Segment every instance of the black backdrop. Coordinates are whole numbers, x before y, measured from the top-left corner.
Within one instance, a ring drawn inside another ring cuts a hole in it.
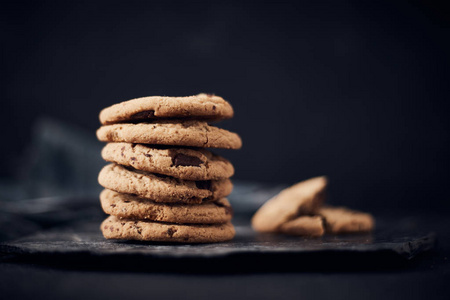
[[[202,92],[215,93],[230,101],[235,109],[235,118],[218,125],[239,133],[245,143],[241,151],[220,151],[236,165],[236,179],[282,183],[291,183],[316,175],[327,174],[331,181],[331,195],[337,202],[358,207],[377,207],[389,210],[428,208],[434,210],[450,208],[447,190],[449,162],[449,127],[448,108],[450,39],[448,9],[434,2],[365,1],[285,2],[245,4],[239,0],[212,3],[156,1],[137,2],[121,1],[58,3],[31,1],[10,3],[1,9],[2,54],[1,113],[2,139],[0,173],[2,178],[13,179],[15,165],[27,145],[34,122],[42,115],[80,126],[93,134],[99,125],[97,116],[101,108],[131,98],[152,95],[182,96]]]

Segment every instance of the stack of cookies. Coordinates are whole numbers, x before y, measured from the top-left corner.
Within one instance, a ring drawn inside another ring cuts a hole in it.
[[[232,118],[233,110],[230,104],[219,96],[205,94],[200,94],[195,96],[185,97],[144,97],[123,102],[103,109],[100,114],[101,127],[97,131],[97,136],[100,141],[108,143],[102,151],[102,157],[111,163],[103,168],[99,175],[99,183],[105,188],[99,196],[103,210],[110,215],[100,226],[105,238],[110,239],[195,243],[218,242],[229,240],[235,236],[235,230],[231,223],[232,211],[230,204],[225,197],[231,193],[233,187],[229,178],[234,174],[234,167],[228,160],[205,149],[212,148],[239,149],[243,143],[237,134],[209,125],[209,122]]]

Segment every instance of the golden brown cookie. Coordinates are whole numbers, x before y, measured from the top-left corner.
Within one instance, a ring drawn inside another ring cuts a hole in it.
[[[178,202],[196,204],[202,203],[204,201],[212,201],[220,199],[229,195],[232,190],[232,182],[228,179],[204,181],[188,181],[132,169],[115,164],[109,164],[104,167],[99,174],[98,181],[104,187],[121,193],[134,194],[140,197],[150,199],[156,202]]]
[[[325,231],[323,222],[323,218],[319,216],[299,216],[297,218],[282,224],[278,230],[283,233],[292,235],[309,236],[313,237],[322,236]]]
[[[209,148],[240,149],[242,145],[240,137],[235,133],[209,125],[205,122],[199,121],[191,121],[173,120],[171,121],[157,121],[149,123],[144,123],[132,124],[130,123],[107,125],[100,127],[97,131],[97,136],[100,141],[105,142],[121,142],[150,144],[178,146],[185,146]]]
[[[130,166],[136,169],[154,173],[162,174],[186,180],[207,180],[229,178],[234,174],[234,169],[232,164],[221,156],[215,155],[208,151],[200,148],[194,149],[182,148],[158,147],[153,147],[148,145],[125,143],[109,143],[102,149],[102,157],[107,161],[114,162],[123,165]]]
[[[252,225],[255,230],[261,232],[277,232],[281,225],[296,218],[301,215],[307,215],[314,214],[321,205],[324,199],[325,190],[327,185],[327,181],[326,177],[316,177],[296,184],[282,191],[277,195],[265,203],[255,214],[252,219]]]
[[[135,219],[148,220],[161,222],[180,223],[191,224],[195,223],[206,224],[224,223],[231,220],[233,212],[230,204],[225,197],[214,202],[210,202],[196,205],[184,204],[160,203],[130,195],[118,193],[111,190],[105,189],[100,193],[100,199],[102,207],[105,213],[121,218],[130,219]]]
[[[190,118],[214,120],[230,119],[233,115],[233,109],[230,104],[221,97],[209,94],[199,94],[194,96],[180,97],[155,96],[138,98],[115,104],[102,110],[99,117],[102,124],[107,125],[122,122],[137,122],[146,121],[154,119],[167,118]]]
[[[207,225],[203,224],[178,224],[162,223],[150,221],[139,221],[120,219],[114,216],[109,216],[101,225],[101,229],[105,238],[109,239],[132,240],[146,241],[163,242],[192,243],[206,243],[221,242],[231,240],[235,234],[235,230],[233,226],[230,222],[219,224],[211,224]]]
[[[324,218],[325,224],[325,228],[328,233],[340,234],[341,233],[350,233],[365,232],[372,231],[375,226],[375,222],[374,218],[370,214],[357,211],[342,207],[334,207],[326,206],[319,209],[318,214]]]

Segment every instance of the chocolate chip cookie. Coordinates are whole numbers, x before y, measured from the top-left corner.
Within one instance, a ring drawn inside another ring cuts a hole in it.
[[[206,224],[225,223],[231,220],[233,212],[229,202],[225,197],[216,201],[195,205],[189,204],[165,203],[160,203],[127,194],[118,193],[111,190],[105,189],[100,193],[100,199],[102,207],[105,213],[115,216],[119,218],[148,220],[162,222],[193,224]]]
[[[348,233],[368,232],[374,229],[375,223],[373,217],[369,214],[356,211],[341,207],[321,206],[325,200],[325,190],[327,185],[327,181],[325,177],[317,177],[299,183],[280,192],[279,194],[268,201],[256,212],[252,219],[252,225],[255,230],[261,232],[283,233],[287,234],[316,237],[321,236],[325,233],[337,234]]]
[[[370,214],[357,211],[342,207],[338,207],[324,206],[318,210],[318,215],[322,216],[325,222],[325,226],[326,232],[337,234],[344,233],[349,233],[368,232],[373,230],[375,226],[375,222],[374,218]]]
[[[103,125],[126,122],[139,122],[165,118],[188,118],[214,120],[215,121],[232,118],[233,114],[233,109],[231,105],[221,97],[210,94],[197,94],[199,95],[184,97],[173,97],[159,96],[143,97],[130,100],[115,104],[102,110],[99,116],[100,120]]]
[[[139,170],[171,176],[177,178],[188,180],[211,180],[229,178],[234,174],[234,170],[233,166],[229,161],[222,157],[200,148],[192,149],[186,148],[158,147],[141,144],[121,143],[109,143],[102,149],[102,157],[107,161],[114,162],[122,165],[129,166]]]
[[[252,219],[252,225],[255,230],[261,232],[274,232],[278,231],[281,225],[290,221],[301,215],[307,215],[314,214],[321,205],[324,200],[327,183],[326,177],[316,177],[296,184],[282,191],[277,195],[265,203],[255,214]]]
[[[240,137],[235,133],[209,125],[205,122],[199,121],[157,121],[150,123],[144,123],[132,124],[128,123],[120,124],[107,125],[100,127],[97,131],[97,136],[100,141],[107,142],[121,142],[150,144],[180,146],[185,146],[209,148],[240,149],[242,145]]]
[[[204,202],[217,200],[227,196],[232,192],[232,185],[229,179],[202,181],[189,181],[146,172],[129,168],[115,164],[109,164],[102,169],[98,178],[100,184],[104,187],[121,193],[134,194],[140,197],[150,199],[156,202],[177,202],[194,204],[198,204]]]
[[[322,217],[318,216],[301,216],[280,225],[279,231],[286,234],[295,235],[316,237],[321,236],[325,233],[324,222]]]
[[[133,220],[120,219],[114,216],[109,216],[101,225],[101,229],[105,238],[109,239],[150,241],[157,242],[205,243],[220,242],[231,240],[235,234],[235,230],[233,226],[230,222],[219,224],[176,224],[155,222],[151,221]]]

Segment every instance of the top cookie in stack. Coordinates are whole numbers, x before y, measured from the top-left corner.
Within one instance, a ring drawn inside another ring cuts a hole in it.
[[[232,211],[228,201],[224,198],[232,192],[232,184],[229,179],[234,173],[233,165],[227,160],[202,148],[240,149],[242,142],[237,134],[207,124],[233,117],[233,109],[227,101],[215,95],[201,94],[195,96],[185,97],[144,97],[123,102],[104,109],[100,112],[100,121],[104,125],[97,130],[98,140],[108,143],[102,151],[102,158],[113,163],[104,167],[99,175],[99,182],[105,189],[100,196],[101,203],[105,212],[111,215],[102,224],[101,228],[105,238],[173,242],[217,242],[231,239],[235,232],[231,223]]]

